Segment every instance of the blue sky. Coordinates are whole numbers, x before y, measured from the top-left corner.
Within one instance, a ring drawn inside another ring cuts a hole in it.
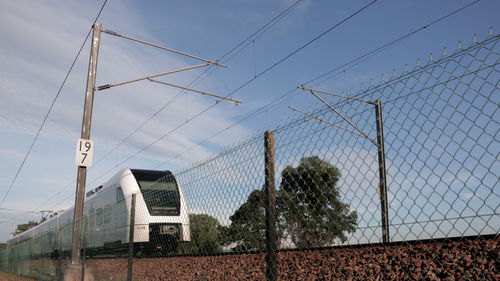
[[[97,186],[123,167],[177,169],[188,166],[257,131],[275,126],[294,114],[287,107],[291,105],[305,109],[315,105],[317,100],[305,95],[296,95],[235,125],[232,124],[294,88],[369,51],[417,29],[473,1],[378,1],[366,9],[235,92],[242,85],[368,3],[370,1],[348,1],[342,2],[305,0],[285,17],[227,61],[225,69],[218,69],[191,87],[220,95],[235,93],[231,96],[244,102],[239,106],[222,102],[193,119],[201,111],[214,104],[215,99],[193,94],[182,94],[121,145],[115,148],[126,137],[178,94],[178,90],[144,81],[96,93],[91,137],[95,142],[94,166],[88,172],[88,189]],[[5,195],[73,60],[103,2],[104,1],[0,1],[0,10],[0,126],[0,197]],[[209,59],[218,59],[270,20],[295,2],[291,0],[262,1],[167,1],[123,1],[109,0],[98,21],[104,28]],[[77,168],[74,164],[75,144],[80,132],[90,42],[87,42],[19,176],[1,208],[33,211],[65,209],[73,203]],[[426,61],[431,53],[438,58],[445,48],[455,50],[459,41],[468,46],[475,33],[480,40],[486,37],[491,26],[495,34],[500,28],[500,2],[484,0],[416,34],[321,84],[322,89],[341,92],[351,88],[359,89],[361,83],[368,84],[371,78],[380,79],[382,72],[389,76],[393,69],[401,72],[406,64],[414,66],[418,57]],[[118,82],[200,63],[194,60],[102,34],[96,85]],[[0,241],[5,241],[18,224],[31,219],[38,220],[41,215],[0,210]],[[187,86],[203,70],[196,70],[166,77],[162,80]],[[123,162],[163,135],[167,135],[147,149],[128,160]],[[224,131],[199,146],[195,145],[220,131]]]

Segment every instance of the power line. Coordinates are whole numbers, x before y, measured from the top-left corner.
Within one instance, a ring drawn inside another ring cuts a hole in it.
[[[300,4],[306,0],[298,0],[293,4],[269,21],[256,31],[247,37],[227,52],[217,60],[226,63],[248,46],[249,43],[261,36],[280,21],[282,19],[300,5]],[[114,151],[132,136],[148,123],[162,111],[176,100],[184,91],[179,91],[178,94],[171,99],[152,115],[131,132],[126,138],[121,141],[96,162],[95,164],[99,163],[111,153]],[[212,72],[208,73],[211,69],[212,66],[209,66],[209,68],[195,78],[192,82],[188,84],[188,87],[192,86],[195,83],[201,81],[210,75],[219,68],[213,68]],[[248,43],[237,51],[233,53],[237,49],[246,43]],[[228,59],[224,59],[231,54],[234,53]]]
[[[340,69],[339,73],[349,69],[371,57],[391,47],[413,35],[445,19],[467,8],[480,1],[478,0],[453,11],[450,13],[400,37],[392,41],[374,49],[344,64],[333,69],[310,80],[302,84],[305,85],[310,84]],[[294,88],[275,99],[238,120],[224,129],[183,151],[172,158],[157,165],[153,168],[157,168],[168,162],[175,159],[219,135],[237,125],[251,118],[260,112],[282,102],[279,101],[283,99],[298,90]],[[338,73],[326,78],[326,80],[337,75]],[[319,84],[324,82],[324,81],[317,83]]]
[[[33,211],[23,210],[7,208],[0,208],[0,211],[14,212],[23,213],[34,214],[38,214],[41,212]]]
[[[348,62],[304,83],[304,85],[309,84],[326,76],[346,66],[345,70],[351,68],[365,60],[375,55],[413,35],[457,13],[479,2],[481,0],[477,0],[460,8],[427,24],[396,39],[364,54]],[[276,99],[258,109],[222,130],[209,137],[178,154],[169,160],[170,161],[178,157],[200,145],[219,135],[238,124],[248,119],[265,109],[270,107],[287,96],[296,91],[296,89],[294,88]],[[259,76],[266,72],[268,68],[250,80],[252,81]],[[305,45],[308,45],[320,37],[318,36]],[[155,168],[159,167],[169,161],[165,161],[155,167]],[[332,29],[333,27],[319,35],[321,36]],[[288,56],[275,64],[274,65],[278,64],[289,56]],[[303,48],[302,47],[293,52],[294,53]],[[367,4],[370,5],[374,2]],[[355,12],[359,13],[360,11]]]
[[[19,174],[32,150],[32,149],[38,138],[42,129],[46,122],[67,80],[81,52],[88,39],[89,36],[93,28],[90,29],[85,38],[85,39],[77,53],[77,54],[72,63],[62,82],[56,95],[53,100],[51,105],[44,118],[28,150],[9,187],[0,204],[0,208],[2,206],[6,198],[11,190],[19,175]],[[105,0],[96,17],[93,24],[95,24],[102,12],[108,0]]]
[[[379,0],[373,0],[373,1],[365,5],[352,14],[332,26],[325,31],[315,37],[311,40],[276,62],[257,75],[241,85],[224,97],[229,97],[231,96],[267,72],[280,64],[286,60],[311,44],[336,28],[364,10]],[[133,158],[169,135],[173,132],[187,124],[212,108],[218,104],[215,103],[201,111],[196,114],[187,120],[168,132],[164,134],[155,140],[127,158],[93,180],[91,183],[93,183],[119,166]]]
[[[460,76],[452,78],[430,87],[421,89],[419,91],[411,92],[410,94],[386,101],[385,103],[391,103],[399,99],[404,98],[408,96],[420,93],[425,90],[434,87],[438,85],[442,85],[450,82],[451,81],[460,79],[469,75],[474,74],[486,69],[497,66],[500,63],[495,63],[497,64],[487,66],[479,69],[475,71],[466,73]],[[172,160],[177,158],[187,152],[199,146],[209,140],[220,134],[241,122],[245,120],[250,116],[255,114],[257,112],[254,112],[235,122],[226,128],[220,131],[199,143],[194,145],[166,161],[154,167],[157,168],[166,163]],[[73,194],[69,194],[71,195],[58,202],[56,205],[69,198]],[[351,133],[355,134],[357,133],[347,130],[343,127],[339,127],[340,129],[345,130]],[[360,114],[367,112],[367,110],[357,113]],[[110,170],[106,173],[110,172],[113,169],[117,167],[115,166]],[[333,126],[338,127],[336,124],[329,124]],[[269,105],[277,101],[275,100],[267,105]],[[288,94],[296,90],[296,89],[288,92]],[[418,72],[413,72],[413,74],[417,73],[422,70],[416,71]],[[286,95],[282,95],[278,100],[285,96]],[[431,65],[425,67],[433,67]],[[259,108],[260,111],[264,108]]]
[[[341,68],[347,66],[345,69],[351,68],[365,60],[393,46],[407,38],[451,16],[480,1],[481,0],[477,0],[440,18],[429,23],[394,40],[364,54],[340,66],[306,82],[304,85],[309,84],[328,75]],[[281,103],[280,101],[296,91],[296,87],[277,98],[240,119],[229,126],[178,154],[169,160],[162,163],[155,167],[159,167],[169,161],[173,160],[219,135],[237,125],[249,119],[258,114],[258,113],[275,105]],[[126,137],[123,141],[118,144],[113,150],[126,141],[143,126],[152,119],[182,93],[181,91],[163,107]],[[253,35],[258,33],[256,32],[242,41],[238,46],[243,44],[244,41],[249,39]],[[220,60],[232,51],[236,49],[236,47],[224,55]],[[112,152],[111,150],[104,156],[98,162],[104,158]],[[63,190],[72,184],[70,182]],[[302,1],[297,1],[294,5],[300,2]],[[263,29],[267,24],[260,28]],[[194,79],[198,79],[201,75]],[[107,170],[106,174],[110,172]]]
[[[472,2],[437,19],[398,38],[392,41],[370,51],[358,57],[319,76],[303,84],[308,84],[320,79],[346,66],[351,65],[341,70],[343,71],[347,70],[355,66],[364,61],[370,57],[383,51],[421,31],[449,17],[454,15],[467,8],[479,2],[481,0],[477,0]],[[319,83],[323,83],[323,81]]]
[[[298,0],[286,9],[265,24],[256,31],[243,40],[217,60],[225,63],[229,61],[247,47],[249,43],[261,36],[301,4],[306,0]],[[95,162],[94,167],[129,139],[150,121],[156,117],[157,115],[171,104],[185,91],[180,91],[157,111],[136,128],[126,137],[116,145],[102,157]],[[214,68],[209,74],[208,71],[212,69],[210,65],[209,68],[195,78],[188,86],[189,87],[198,81],[199,82],[206,78],[219,68]],[[62,192],[74,184],[75,180],[73,180],[60,190]],[[40,207],[48,203],[53,197],[38,206]],[[234,53],[229,58],[224,59],[232,53]],[[233,52],[242,46],[237,52]],[[88,39],[91,29],[87,37]],[[63,201],[64,201],[68,198],[66,197]]]
[[[230,57],[226,61],[228,61],[245,49],[248,45],[252,43],[266,32],[276,24],[283,18],[290,13],[301,4],[304,0],[297,1],[271,20],[264,25],[252,34],[250,35],[234,47],[220,58],[221,61],[227,56],[244,44],[247,43]]]

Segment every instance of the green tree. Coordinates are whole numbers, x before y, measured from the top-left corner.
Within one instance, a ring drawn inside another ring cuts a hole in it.
[[[5,250],[7,247],[7,243],[0,243],[0,250]]]
[[[190,221],[191,241],[186,243],[182,243],[177,249],[179,254],[201,254],[222,252],[220,240],[220,231],[221,225],[217,219],[206,214],[190,214],[189,217]]]
[[[314,156],[301,159],[298,167],[287,166],[282,172],[282,180],[277,195],[277,227],[279,239],[291,239],[298,248],[308,248],[329,245],[333,243],[335,239],[340,238],[344,242],[347,238],[343,232],[354,232],[357,222],[357,213],[350,210],[349,205],[341,202],[337,184],[341,176],[340,171],[329,163]],[[227,246],[236,243],[235,251],[250,250],[259,250],[265,248],[265,204],[266,194],[263,188],[252,192],[245,203],[239,207],[230,218],[232,224],[222,230],[223,244]]]
[[[340,170],[329,163],[314,156],[301,159],[299,165],[295,168],[288,165],[282,172],[282,179],[277,197],[277,208],[280,215],[280,220],[284,221],[286,235],[290,238],[298,248],[306,248],[322,246],[332,244],[335,238],[339,238],[344,242],[347,238],[343,232],[354,232],[357,222],[357,211],[350,211],[349,205],[341,202],[337,184],[341,176]]]
[[[264,190],[260,189],[250,193],[246,202],[240,206],[230,218],[231,222],[231,226],[223,228],[222,232],[223,236],[223,243],[227,246],[233,243],[237,244],[235,251],[256,250],[260,250],[265,248],[265,194]]]
[[[21,224],[17,225],[16,231],[11,234],[16,235],[17,235],[26,231],[29,229],[34,227],[38,225],[39,224],[35,221],[29,221],[29,222],[25,224]]]

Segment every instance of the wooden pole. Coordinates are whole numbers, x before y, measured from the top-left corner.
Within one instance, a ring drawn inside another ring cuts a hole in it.
[[[266,131],[264,136],[265,144],[265,171],[266,207],[266,258],[265,258],[267,266],[266,273],[266,280],[271,281],[277,280],[277,247],[276,214],[276,200],[275,177],[275,168],[274,145],[274,135],[272,131]]]

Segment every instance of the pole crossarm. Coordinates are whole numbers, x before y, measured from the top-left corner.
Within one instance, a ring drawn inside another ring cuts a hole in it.
[[[128,36],[112,31],[103,29],[102,29],[101,31],[108,34],[126,39],[154,47],[172,52],[178,54],[189,57],[206,62],[210,64],[217,65],[215,66],[227,67],[227,66],[220,63],[217,60],[215,61],[210,60],[202,58],[183,52],[179,51],[159,45],[155,44],[145,41]]]
[[[202,91],[186,87],[173,84],[157,80],[150,78],[148,78],[149,81],[161,84],[168,86],[177,88],[193,92],[199,93],[203,95],[206,95],[214,97],[228,101],[238,104],[242,103],[242,101],[241,101],[226,97],[217,95]]]
[[[210,63],[203,63],[205,64],[201,64],[187,67],[169,71],[157,74],[147,76],[138,78],[136,79],[129,80],[122,82],[110,84],[107,84],[96,87],[95,90],[99,91],[126,84],[149,79],[157,77],[180,72],[193,69],[202,67],[210,65]]]
[[[390,241],[389,230],[388,207],[387,192],[386,170],[385,159],[382,113],[382,105],[380,100],[369,101],[320,90],[307,88],[302,85],[298,87],[303,90],[307,90],[324,104],[357,130],[363,137],[371,141],[376,146],[378,151],[379,173],[379,198],[381,202],[382,235],[383,243],[387,243]],[[370,104],[375,106],[377,133],[377,141],[372,139],[357,126],[328,103],[324,100],[315,92],[327,94],[339,97],[358,101]],[[309,114],[303,113],[316,119],[318,118]]]
[[[368,103],[374,105],[377,103],[374,101],[365,100],[347,96],[335,93],[319,90],[315,89],[307,88],[302,85],[297,87],[304,90],[306,90],[313,91],[335,96],[358,101]]]
[[[379,147],[379,145],[376,141],[371,138],[362,130],[352,122],[346,117],[338,111],[336,109],[314,92],[316,90],[308,89],[312,95],[313,95],[317,98],[324,104],[338,115],[344,120],[347,122],[354,128],[365,138],[371,141],[375,146]],[[302,89],[305,89],[303,86]]]
[[[302,114],[312,118],[320,122],[325,123],[337,128],[341,129],[350,133],[361,137],[366,137],[354,131],[350,130],[346,128],[335,124],[329,121],[325,120],[313,115],[296,108],[289,106],[290,109],[294,111]]]

